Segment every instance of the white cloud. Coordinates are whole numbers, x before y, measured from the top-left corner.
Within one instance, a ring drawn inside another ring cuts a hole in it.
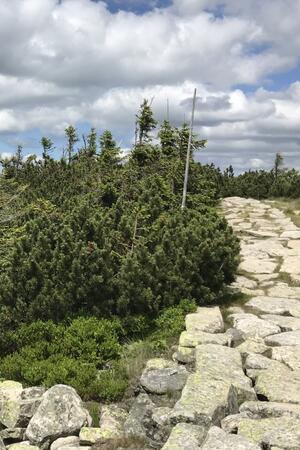
[[[260,169],[264,168],[264,164],[265,165],[263,160],[258,158],[254,158],[250,160],[251,166],[254,169]]]
[[[273,153],[284,147],[288,154],[295,155],[300,143],[300,83],[294,83],[287,90],[276,92],[260,88],[249,95],[233,86],[252,83],[258,86],[263,79],[270,78],[277,70],[286,70],[300,63],[300,38],[298,33],[300,10],[300,0],[274,0],[243,2],[239,0],[224,0],[224,18],[217,18],[213,10],[220,2],[216,0],[174,0],[171,7],[139,15],[122,11],[112,15],[103,2],[96,3],[89,0],[64,0],[60,3],[56,0],[0,0],[0,39],[5,45],[0,46],[0,133],[14,133],[38,130],[42,133],[61,134],[68,123],[88,122],[102,129],[108,127],[118,132],[118,137],[122,137],[124,146],[128,146],[131,141],[136,110],[143,97],[155,97],[154,108],[160,121],[165,117],[167,97],[170,102],[172,121],[178,125],[189,115],[189,101],[193,88],[197,85],[199,96],[196,119],[197,128],[203,136],[208,138],[212,154],[224,155],[240,151],[247,155],[247,164],[260,159],[267,161]],[[270,155],[266,159],[256,155],[255,151]]]

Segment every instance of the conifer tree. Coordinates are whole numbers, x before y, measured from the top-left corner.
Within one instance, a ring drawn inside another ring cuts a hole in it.
[[[89,135],[87,137],[87,148],[88,156],[92,156],[96,155],[97,151],[97,133],[95,129],[96,128],[91,128]]]
[[[164,120],[159,131],[158,136],[159,137],[161,146],[162,154],[166,156],[175,155],[177,154],[177,145],[178,133],[176,129],[172,127],[168,121]]]
[[[112,134],[109,130],[105,130],[101,136],[100,137],[100,147],[101,151],[100,156],[100,161],[106,165],[109,166],[114,166],[120,162],[120,149],[117,145],[115,140],[113,138]]]
[[[157,122],[154,118],[150,103],[145,98],[140,107],[140,110],[136,117],[137,119],[137,126],[138,144],[140,145],[151,142],[150,132],[157,126]]]
[[[44,160],[48,160],[50,156],[51,155],[49,155],[54,148],[54,145],[50,138],[44,137],[42,137],[41,142],[42,148],[43,146],[43,151],[42,156]]]
[[[70,165],[74,151],[74,147],[75,143],[79,141],[79,139],[75,128],[71,125],[65,129],[65,133],[67,138],[67,149],[68,161]]]
[[[189,138],[190,128],[188,124],[184,123],[179,131],[178,146],[179,144],[179,153],[180,159],[185,160],[186,157]],[[197,135],[193,133],[192,140],[191,155],[191,159],[193,158],[194,152],[202,148],[205,148],[207,141],[205,140],[198,139]]]

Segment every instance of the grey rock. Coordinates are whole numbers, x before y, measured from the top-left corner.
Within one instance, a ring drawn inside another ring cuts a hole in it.
[[[4,443],[1,437],[0,440],[0,450],[5,450],[6,448]]]
[[[62,450],[78,450],[80,447],[80,450],[89,450],[93,447],[91,446],[84,446],[82,445],[79,447],[76,445],[75,444],[73,445],[70,444],[70,445],[62,447]]]
[[[82,427],[79,434],[80,444],[81,445],[85,446],[89,446],[99,442],[103,444],[110,440],[111,439],[115,439],[121,437],[119,433],[114,433],[114,431],[113,430],[109,430],[103,429],[99,427]]]
[[[0,423],[9,428],[15,428],[17,423],[20,411],[20,407],[21,395],[23,388],[21,383],[16,382],[7,380],[7,381],[0,382]]]
[[[37,410],[42,400],[42,397],[35,397],[31,399],[29,399],[21,400],[20,405],[19,416],[17,420],[16,426],[21,427],[27,427],[27,424],[28,426],[30,420],[33,416]]]
[[[77,445],[74,444],[74,445],[69,444],[71,445],[67,445],[63,447],[62,446],[62,450],[78,450],[80,447],[80,450],[89,450],[93,447],[91,446],[85,446],[81,445],[79,448]]]
[[[201,449],[204,450],[261,450],[261,447],[257,445],[249,440],[243,437],[232,434],[228,434],[221,429],[217,427],[212,427],[209,431],[206,439]]]
[[[199,426],[186,423],[179,423],[174,427],[168,440],[164,446],[163,446],[162,450],[200,450],[200,446],[205,438],[208,430],[204,427]]]
[[[277,367],[281,368],[281,364],[262,355],[256,354],[249,354],[246,359],[245,364],[245,368],[248,369],[257,369],[262,370],[271,369],[276,370]]]
[[[240,423],[242,419],[246,418],[250,418],[249,417],[246,413],[240,413],[236,414],[230,415],[224,418],[221,422],[221,428],[227,433],[232,433],[237,434],[238,428]]]
[[[230,336],[229,337],[228,342],[228,346],[231,347],[235,347],[241,344],[244,340],[244,336],[242,332],[241,331],[234,328],[230,328],[226,330],[226,335]]]
[[[296,330],[296,331],[287,332],[278,334],[279,335],[272,335],[265,338],[265,342],[267,345],[274,346],[298,346],[300,342],[300,330]]]
[[[188,347],[184,347],[178,346],[177,350],[176,351],[173,355],[172,358],[177,361],[184,364],[190,364],[195,362],[195,348]]]
[[[258,259],[255,257],[249,257],[240,263],[239,270],[241,271],[256,274],[270,274],[274,273],[277,265],[276,261],[268,259],[262,260],[263,259]]]
[[[209,344],[196,347],[196,371],[201,373],[202,377],[211,380],[222,380],[235,387],[238,397],[239,404],[247,400],[255,400],[255,394],[250,380],[244,375],[241,356],[238,350],[231,348]]]
[[[274,297],[289,298],[296,299],[300,299],[300,287],[289,286],[288,284],[284,283],[276,283],[275,286],[271,287],[268,291],[268,296]]]
[[[131,436],[135,436],[143,438],[147,437],[147,423],[150,419],[153,411],[156,405],[152,402],[147,394],[139,394],[129,412],[128,417],[124,424],[124,432],[127,437]]]
[[[240,407],[240,412],[246,415],[250,418],[260,419],[267,418],[273,418],[285,416],[293,417],[300,420],[300,405],[288,403],[271,402],[259,401],[251,401],[243,403]]]
[[[101,409],[100,419],[99,424],[101,429],[105,430],[110,431],[116,435],[123,435],[124,424],[128,417],[128,412],[124,409],[116,405],[112,404],[110,405],[103,405]]]
[[[26,437],[31,443],[40,444],[47,440],[51,442],[59,437],[76,434],[80,431],[79,430],[90,422],[90,417],[87,411],[84,407],[82,401],[74,389],[68,386],[62,385],[56,385],[49,389],[44,395],[41,403],[36,412],[30,421],[26,431]]]
[[[291,369],[294,370],[300,370],[300,345],[297,345],[293,346],[289,346],[273,347],[272,350],[272,359],[273,359],[282,363],[283,363]]]
[[[47,390],[43,387],[37,386],[38,387],[34,387],[24,388],[21,394],[21,399],[24,400],[28,400],[39,399],[43,396],[46,391]]]
[[[199,307],[196,313],[187,315],[185,321],[187,331],[192,333],[200,331],[210,333],[220,333],[224,331],[224,324],[221,312],[219,307]]]
[[[237,347],[236,348],[240,353],[243,358],[245,358],[250,354],[254,353],[259,354],[261,354],[265,356],[271,356],[271,348],[265,345],[264,340],[261,338],[249,338]]]
[[[187,382],[182,392],[181,397],[175,405],[171,415],[171,419],[172,423],[188,422],[209,427],[212,424],[219,424],[225,416],[238,412],[238,398],[236,389],[229,383],[223,380],[210,379],[203,377],[201,373],[197,372],[189,375]]]
[[[280,328],[276,325],[265,320],[259,318],[253,314],[247,314],[235,314],[229,317],[233,322],[233,326],[242,333],[245,338],[258,337],[264,337],[278,333],[280,333]]]
[[[295,299],[276,297],[260,296],[262,297],[255,297],[247,302],[247,306],[255,310],[259,314],[289,315],[296,317],[300,317],[300,302]]]
[[[24,439],[25,429],[26,428],[7,428],[5,429],[0,431],[0,436],[4,441],[8,440],[15,441],[21,441]]]
[[[51,445],[50,450],[57,450],[63,447],[68,447],[70,446],[75,447],[79,447],[80,443],[80,440],[78,436],[70,436],[66,437],[60,438],[54,441]]]
[[[26,442],[21,442],[19,443],[15,443],[8,446],[6,447],[10,450],[40,450],[38,446],[31,445]]]
[[[280,327],[281,331],[286,332],[298,330],[300,330],[300,318],[290,317],[286,316],[267,314],[269,315],[262,315],[261,318],[266,321],[268,321]]]
[[[142,374],[140,381],[141,386],[148,392],[158,394],[164,394],[170,392],[178,391],[182,389],[185,384],[188,374],[187,370],[184,366],[176,364],[175,362],[162,359],[156,359],[148,361],[145,369]]]
[[[160,427],[162,427],[170,424],[170,417],[172,412],[172,408],[168,407],[158,407],[154,409],[152,415],[152,419],[155,424]]]
[[[278,363],[275,371],[273,367],[265,370],[260,370],[256,377],[255,384],[255,391],[261,396],[272,402],[279,402],[300,404],[300,370],[292,371],[282,364]]]
[[[228,345],[229,340],[229,336],[225,333],[216,333],[216,334],[197,331],[198,332],[189,332],[185,331],[181,333],[179,345],[183,347],[195,348],[198,345],[211,343],[224,346]]]
[[[267,448],[276,446],[283,449],[296,449],[300,448],[300,420],[296,419],[293,417],[286,417],[285,416],[278,418],[271,418],[256,420],[258,419],[245,419],[240,422],[238,434],[260,445],[263,445]]]

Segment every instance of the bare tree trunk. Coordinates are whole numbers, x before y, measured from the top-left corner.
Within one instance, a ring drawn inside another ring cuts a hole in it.
[[[193,129],[194,121],[195,110],[196,100],[197,90],[195,87],[194,93],[192,110],[192,114],[190,128],[189,138],[187,151],[186,160],[185,172],[184,183],[183,191],[182,202],[181,208],[184,209],[186,206],[187,189],[188,183],[189,167],[190,157],[192,142]]]

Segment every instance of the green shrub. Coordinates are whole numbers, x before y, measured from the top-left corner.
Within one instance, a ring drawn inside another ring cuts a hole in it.
[[[108,361],[115,359],[120,355],[121,349],[120,341],[124,336],[124,332],[119,320],[115,319],[109,320],[93,318],[85,318],[81,317],[72,321],[70,326],[66,328],[61,348],[62,353],[69,357],[92,363],[98,368]]]
[[[185,326],[185,318],[186,314],[190,313],[195,312],[197,306],[195,300],[186,300],[182,300],[178,306],[167,308],[161,312],[159,316],[155,321],[155,325],[157,330],[152,338],[155,342],[156,340],[159,345],[159,341],[165,339],[172,337],[177,336],[184,330]]]

